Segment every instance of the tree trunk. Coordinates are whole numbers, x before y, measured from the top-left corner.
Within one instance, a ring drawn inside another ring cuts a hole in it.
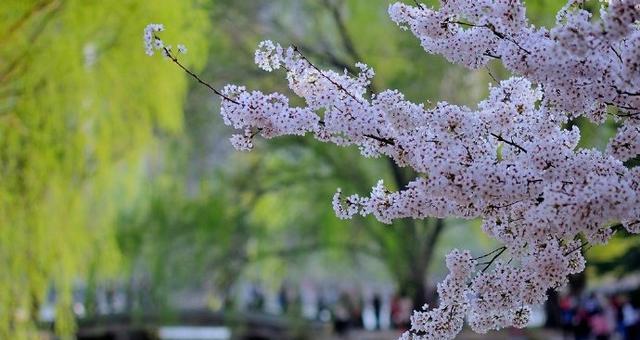
[[[410,261],[406,267],[408,271],[399,272],[398,280],[401,292],[412,299],[414,309],[420,309],[424,304],[435,305],[437,297],[427,284],[427,278],[435,247],[445,225],[443,220],[439,219],[432,223],[422,224],[415,222],[406,227],[413,228],[413,239],[409,238],[405,240],[408,249],[410,250],[406,261]],[[404,237],[409,237],[405,234]]]
[[[426,268],[422,267],[419,271],[416,267],[416,275],[411,278],[411,283],[412,294],[410,295],[413,303],[413,308],[417,310],[421,308],[425,303],[428,303],[428,293],[426,283]]]

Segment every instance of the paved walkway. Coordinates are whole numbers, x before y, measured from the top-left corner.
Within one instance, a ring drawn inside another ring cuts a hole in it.
[[[512,332],[493,332],[483,335],[476,334],[470,331],[466,331],[459,335],[455,340],[562,340],[562,337],[558,334],[552,331],[544,330],[530,330],[519,334]],[[351,331],[347,337],[331,337],[326,340],[395,340],[399,338],[400,333],[392,331],[379,331],[375,332],[367,331]]]

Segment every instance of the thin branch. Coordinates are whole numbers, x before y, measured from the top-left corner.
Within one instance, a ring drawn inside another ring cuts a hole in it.
[[[498,257],[499,257],[505,252],[507,248],[506,247],[502,247],[502,249],[497,252],[491,259],[492,260],[487,261],[485,266],[481,271],[481,272],[485,272],[495,261]]]
[[[613,51],[613,52],[617,57],[622,64],[623,60],[619,52],[612,46],[610,46],[611,51]]]
[[[350,75],[354,76],[358,71],[357,69],[343,60],[341,60],[338,56],[334,54],[330,51],[323,49],[319,50],[307,45],[299,43],[295,44],[308,53],[309,53],[317,59],[321,59],[325,62],[339,69],[345,69]]]
[[[484,55],[491,58],[498,59],[502,59],[502,57],[498,55],[493,54],[487,51],[488,52],[484,52],[483,55]]]
[[[444,23],[450,23],[457,24],[465,26],[489,29],[496,37],[509,41],[516,45],[520,49],[526,53],[531,55],[531,52],[523,47],[516,41],[511,37],[501,32],[497,31],[495,27],[491,23],[483,24],[485,25],[480,25],[459,21],[447,21]]]
[[[488,253],[478,257],[472,259],[474,260],[478,260],[489,256],[504,249],[506,249],[506,246],[502,246],[502,247],[497,248],[494,250]]]
[[[228,97],[208,83],[203,80],[197,75],[181,63],[176,56],[175,57],[167,47],[162,47],[165,54],[171,61],[177,65],[184,71],[193,78],[201,84],[208,88],[214,93],[225,100],[226,100],[238,105],[242,105],[237,101]],[[154,37],[158,40],[160,38]]]
[[[492,73],[491,69],[487,66],[489,65],[485,65],[485,67],[489,75],[496,83],[500,83],[497,79]]]
[[[565,256],[567,256],[571,254],[576,251],[583,249],[585,246],[589,245],[589,243],[588,241],[584,241],[583,243],[573,249],[568,251],[563,254]]]
[[[414,0],[414,2],[416,5],[417,6],[424,10],[425,9],[423,5],[423,4],[420,3],[416,0]]]
[[[329,0],[324,0],[323,2],[325,6],[330,11],[338,29],[338,32],[342,42],[342,44],[348,54],[352,56],[356,60],[360,60],[362,59],[356,49],[353,41],[348,31],[340,9],[336,4],[331,4]]]
[[[495,133],[490,133],[490,135],[491,135],[497,139],[498,141],[503,142],[516,148],[526,153],[528,151],[521,146],[511,140],[511,141],[504,139],[501,135],[493,134]]]
[[[618,113],[614,114],[615,116],[622,117],[634,117],[640,115],[640,111],[636,112],[624,113]]]
[[[638,110],[638,108],[625,105],[620,105],[612,102],[606,101],[605,100],[604,104],[615,107],[615,108],[620,109],[627,110],[631,111]],[[640,115],[640,111],[634,111],[636,112],[620,113],[610,113],[608,114],[620,117],[633,117],[637,115]]]
[[[40,2],[36,4],[28,10],[6,30],[6,34],[0,38],[0,44],[4,44],[7,40],[33,17],[38,14],[47,9],[48,7],[53,6],[54,11],[60,4],[60,1],[54,0],[46,0]]]
[[[205,81],[192,71],[182,64],[174,54],[167,48],[163,47],[164,54],[175,64],[177,65],[185,72],[193,78],[199,83],[209,89],[215,94],[224,99],[237,105],[242,105],[241,103],[225,95],[210,84]],[[301,57],[329,81],[354,99],[359,100],[352,95],[342,86],[338,84],[325,75],[301,53],[295,45],[294,50],[299,53]],[[369,134],[365,134],[362,136],[373,139],[385,144],[395,146],[396,144],[394,139],[381,137]],[[263,129],[259,129],[250,136],[253,137]],[[324,126],[325,122],[321,120],[317,123]],[[155,39],[159,39],[158,37],[154,37]]]
[[[385,144],[395,146],[396,144],[394,139],[390,138],[385,138],[369,134],[363,134],[364,137],[367,137],[378,141]]]
[[[297,52],[301,57],[304,60],[315,70],[322,76],[349,96],[355,100],[361,103],[361,100],[357,98],[341,85],[329,77],[320,69],[307,58],[300,50],[297,45],[292,45],[295,52]]]
[[[324,3],[325,5],[332,14],[332,17],[335,23],[338,28],[338,33],[342,42],[343,47],[346,53],[353,61],[357,62],[361,62],[364,60],[358,52],[356,48],[352,38],[347,29],[345,21],[343,16],[338,6],[329,4],[329,0],[325,0]],[[377,93],[378,91],[375,85],[375,79],[371,79],[371,81],[368,88],[371,93]]]

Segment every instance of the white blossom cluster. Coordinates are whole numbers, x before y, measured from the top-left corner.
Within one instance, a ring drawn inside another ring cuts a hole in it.
[[[270,41],[262,42],[255,54],[255,63],[267,72],[284,68],[290,89],[306,101],[303,107],[291,107],[287,97],[278,93],[267,94],[228,84],[221,92],[223,122],[240,132],[230,139],[238,150],[251,150],[255,136],[270,137],[311,134],[319,140],[342,146],[357,146],[365,157],[385,156],[416,171],[420,175],[400,191],[391,191],[379,180],[368,196],[335,194],[332,205],[339,218],[370,215],[387,224],[399,218],[453,217],[484,220],[483,230],[505,246],[473,260],[469,252],[454,250],[447,257],[448,277],[438,285],[439,307],[414,312],[411,329],[401,339],[453,339],[466,321],[477,333],[509,326],[526,327],[532,306],[544,302],[547,290],[565,285],[568,275],[585,270],[581,239],[597,244],[606,243],[614,232],[610,225],[618,222],[630,232],[640,233],[640,168],[627,167],[623,162],[639,157],[640,151],[640,0],[612,0],[603,5],[598,21],[582,8],[581,1],[571,0],[558,14],[555,28],[537,28],[528,23],[521,0],[447,0],[436,10],[423,5],[392,4],[388,10],[392,19],[415,34],[428,52],[441,54],[450,61],[475,69],[494,59],[500,60],[515,76],[491,87],[489,96],[474,109],[442,102],[431,108],[407,101],[397,89],[370,94],[367,89],[375,72],[365,64],[357,64],[358,74],[319,69],[294,46],[285,48]],[[620,127],[605,151],[577,148],[581,131],[569,121],[582,115],[599,125],[610,115]]]
[[[443,55],[450,61],[472,68],[484,66],[492,59],[499,59],[510,70],[544,86],[550,102],[568,111],[588,114],[597,121],[603,110],[603,104],[612,103],[620,107],[637,107],[640,102],[638,91],[640,84],[639,66],[640,50],[640,33],[635,22],[640,18],[639,0],[612,0],[601,11],[601,20],[593,21],[591,12],[581,9],[582,0],[571,0],[557,16],[557,24],[553,29],[537,28],[529,24],[525,15],[525,7],[521,1],[505,0],[452,0],[443,2],[438,10],[428,8],[424,5],[414,6],[397,3],[389,7],[390,18],[403,27],[410,29],[420,40],[426,51]]]
[[[145,53],[149,56],[153,56],[156,51],[160,51],[163,56],[168,57],[172,56],[172,46],[164,43],[156,34],[157,32],[161,32],[165,30],[164,25],[162,24],[156,24],[152,23],[147,25],[144,30],[143,36],[143,40],[145,49]],[[186,54],[187,50],[186,46],[182,44],[178,44],[177,49],[180,54]]]
[[[153,57],[155,50],[161,50],[164,46],[163,42],[158,38],[155,35],[156,32],[160,32],[164,31],[164,24],[152,24],[147,25],[144,30],[143,38],[145,49],[146,54]]]
[[[491,59],[499,59],[508,70],[525,77],[544,88],[546,103],[565,112],[572,118],[583,115],[598,123],[602,123],[607,118],[607,105],[614,106],[626,112],[626,116],[640,115],[640,35],[637,22],[640,17],[640,0],[612,0],[603,4],[600,13],[601,20],[593,20],[591,13],[581,8],[585,0],[570,0],[557,15],[556,26],[551,29],[535,27],[526,20],[524,2],[511,0],[443,0],[439,9],[429,8],[425,5],[412,6],[400,3],[389,6],[390,17],[402,27],[410,30],[420,41],[426,51],[442,55],[450,61],[472,68],[484,67]],[[639,117],[623,121],[631,128],[620,131],[630,138],[637,135]],[[629,145],[613,145],[611,150],[625,157],[629,152]]]
[[[407,332],[401,336],[401,340],[413,339],[417,336],[430,339],[453,339],[462,329],[466,313],[469,309],[468,296],[469,292],[467,283],[470,278],[476,264],[468,251],[461,251],[455,249],[446,256],[446,263],[447,267],[450,271],[449,275],[438,285],[438,291],[441,301],[440,307],[429,310],[427,305],[424,306],[422,311],[414,311],[411,320],[411,332]]]

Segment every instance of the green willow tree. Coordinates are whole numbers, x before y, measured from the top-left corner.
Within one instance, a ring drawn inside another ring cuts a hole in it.
[[[184,43],[199,47],[184,58],[191,67],[200,68],[205,60],[207,41],[204,35],[209,23],[203,1],[139,1],[23,0],[3,2],[0,13],[0,268],[0,338],[34,338],[39,307],[45,302],[47,291],[53,289],[57,296],[56,329],[61,335],[73,332],[72,289],[75,281],[84,277],[91,271],[100,276],[114,275],[122,259],[115,240],[115,218],[119,212],[140,197],[141,188],[151,183],[169,161],[162,149],[163,141],[180,135],[183,130],[183,107],[187,86],[186,79],[177,71],[173,72],[155,63],[149,63],[142,50],[141,30],[147,22],[171,22],[173,31]]]

